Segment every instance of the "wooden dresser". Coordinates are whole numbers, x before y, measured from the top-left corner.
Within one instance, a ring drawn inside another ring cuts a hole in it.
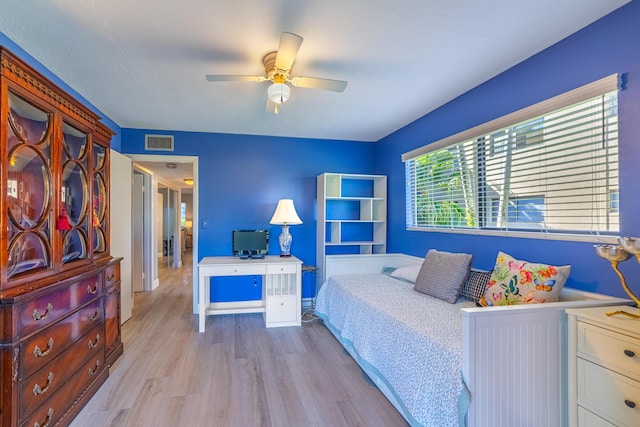
[[[109,250],[109,144],[113,133],[99,122],[99,117],[5,49],[0,47],[0,233],[0,426],[67,426],[109,375],[109,367],[123,352],[120,332],[120,259],[112,257]]]
[[[621,316],[608,317],[605,313],[619,309],[639,313],[640,309],[629,307],[597,307],[591,308],[567,310],[569,338],[568,352],[569,392],[569,426],[601,426],[640,426],[640,320]]]

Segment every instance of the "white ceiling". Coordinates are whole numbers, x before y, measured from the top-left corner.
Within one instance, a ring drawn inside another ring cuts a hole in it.
[[[390,0],[104,0],[0,0],[0,30],[122,127],[372,141],[376,141],[625,4],[628,0]],[[289,31],[304,37],[292,74],[346,80],[350,83],[342,94],[293,87],[291,98],[277,115],[265,112],[267,83],[205,82],[205,74],[262,74],[262,56],[277,49],[281,31]]]
[[[185,162],[167,161],[163,162],[151,161],[141,161],[134,159],[135,164],[155,174],[159,177],[159,184],[179,189],[185,189],[184,193],[191,193],[193,187],[184,181],[186,179],[193,179],[193,164],[190,162]]]

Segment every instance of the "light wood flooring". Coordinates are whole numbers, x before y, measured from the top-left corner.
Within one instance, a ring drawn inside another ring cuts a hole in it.
[[[207,316],[205,333],[197,333],[197,318],[192,312],[191,258],[186,254],[185,267],[164,273],[158,290],[136,294],[133,317],[123,325],[124,353],[111,369],[110,377],[73,422],[70,427],[131,426],[171,427],[176,426],[274,426],[407,426],[406,422],[366,376],[325,327],[318,321],[306,323],[301,327],[265,328],[261,314]]]

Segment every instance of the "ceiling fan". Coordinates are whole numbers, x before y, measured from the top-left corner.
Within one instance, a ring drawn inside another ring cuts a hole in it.
[[[263,59],[266,75],[206,75],[206,80],[211,82],[234,81],[263,82],[268,81],[272,82],[267,91],[267,100],[266,111],[273,111],[277,114],[279,105],[287,101],[290,96],[291,89],[287,83],[291,86],[339,92],[343,92],[347,85],[346,81],[300,76],[291,76],[292,67],[299,49],[304,38],[289,32],[283,32],[281,35],[278,50],[266,54]]]

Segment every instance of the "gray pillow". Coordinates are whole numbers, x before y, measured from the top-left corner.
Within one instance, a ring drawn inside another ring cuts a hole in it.
[[[469,274],[471,263],[472,255],[461,253],[452,253],[430,249],[427,254],[417,277],[414,289],[419,292],[426,294],[445,301],[452,304],[455,303]]]

